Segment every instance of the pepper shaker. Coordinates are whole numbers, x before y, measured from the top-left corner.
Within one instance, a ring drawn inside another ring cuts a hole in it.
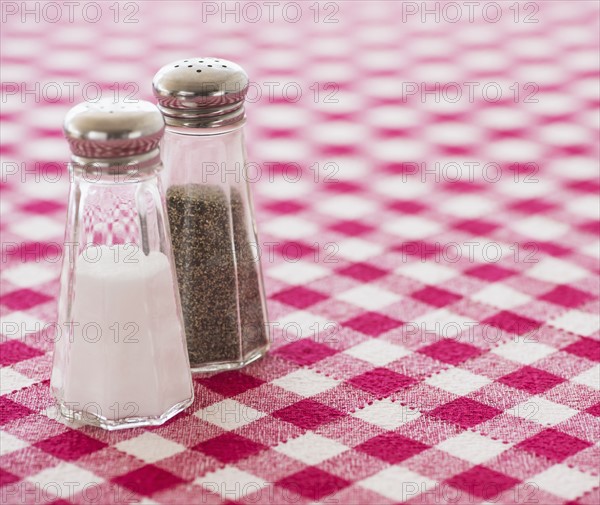
[[[82,103],[71,109],[65,119],[64,128],[72,153],[70,166],[71,182],[68,208],[51,387],[62,414],[68,418],[110,430],[131,427],[161,424],[192,404],[193,392],[182,317],[163,195],[159,175],[161,167],[158,145],[164,131],[164,121],[156,106],[148,102],[124,103],[101,100],[94,103]]]
[[[251,193],[245,173],[245,152],[243,128],[245,123],[244,102],[249,83],[248,77],[240,66],[224,59],[203,57],[176,61],[163,67],[153,78],[153,91],[166,123],[165,135],[160,149],[165,169],[163,174],[172,239],[192,372],[226,370],[242,367],[266,354],[269,344],[266,306]]]

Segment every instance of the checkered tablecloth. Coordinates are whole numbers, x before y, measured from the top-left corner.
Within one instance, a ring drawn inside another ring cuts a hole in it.
[[[538,503],[598,504],[599,500],[600,362],[598,303],[598,118],[598,4],[594,2],[322,2],[278,3],[196,2],[85,2],[69,7],[61,2],[2,2],[2,245],[0,447],[1,503],[146,504],[257,504]],[[255,171],[254,192],[273,339],[271,354],[241,371],[195,377],[195,404],[162,427],[111,432],[69,423],[57,414],[49,391],[52,351],[51,325],[55,318],[68,181],[64,166],[69,154],[61,132],[62,117],[75,102],[116,93],[150,100],[153,72],[171,60],[197,55],[217,55],[243,64],[253,81],[248,108],[247,143]]]

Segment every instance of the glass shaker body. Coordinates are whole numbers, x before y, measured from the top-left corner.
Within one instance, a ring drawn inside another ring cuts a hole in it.
[[[76,156],[70,167],[71,179],[66,229],[51,387],[62,414],[68,418],[109,429],[161,424],[193,403],[193,392],[165,206],[159,174],[161,167],[156,149],[151,153],[122,158],[126,163],[120,166],[107,162],[83,164]]]
[[[242,119],[234,124],[217,128],[196,128],[167,126],[161,148],[161,155],[165,168],[163,176],[175,260],[192,371],[213,371],[240,368],[264,355],[269,344],[266,307],[256,227],[250,190],[245,171],[246,166]]]

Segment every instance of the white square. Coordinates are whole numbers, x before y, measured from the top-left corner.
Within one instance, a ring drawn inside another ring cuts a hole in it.
[[[396,345],[380,339],[370,339],[344,351],[344,353],[377,366],[384,366],[400,358],[411,354],[411,351],[402,346]]]
[[[30,444],[4,431],[0,431],[0,456],[3,456],[12,452],[28,447]]]
[[[35,239],[43,241],[53,239],[61,239],[64,234],[64,227],[63,223],[56,220],[41,216],[36,216],[13,224],[10,228],[13,233],[26,237],[35,237]]]
[[[562,422],[578,413],[579,412],[565,405],[553,402],[541,396],[534,396],[508,410],[512,415],[526,419],[544,425],[553,426]]]
[[[68,499],[85,488],[93,488],[104,482],[102,478],[89,471],[67,462],[62,462],[56,466],[42,471],[35,475],[27,477],[25,480],[41,488],[48,496],[55,495],[64,499]],[[74,483],[78,484],[75,487]]]
[[[600,258],[600,241],[596,241],[594,242],[589,244],[581,248],[581,252],[595,258]]]
[[[239,428],[265,416],[265,414],[239,402],[232,399],[227,399],[218,402],[196,412],[195,415],[201,419],[216,425],[227,431]]]
[[[274,199],[281,200],[294,199],[313,191],[314,185],[308,182],[308,179],[295,181],[295,183],[286,181],[283,177],[278,177],[270,181],[268,181],[255,185],[257,191],[261,194]],[[255,177],[253,174],[249,174],[251,179]],[[264,171],[262,174],[257,174],[256,177],[264,175]]]
[[[493,440],[476,432],[466,431],[457,436],[447,439],[436,446],[438,449],[476,465],[480,464],[497,456],[510,448],[513,444],[505,444],[498,440]]]
[[[272,382],[277,386],[305,397],[313,396],[333,388],[340,382],[331,378],[308,369],[300,369],[277,379]]]
[[[543,490],[567,500],[573,500],[581,496],[594,488],[598,485],[598,477],[581,472],[564,464],[555,464],[543,472],[532,477],[529,482],[534,483]]]
[[[404,215],[396,219],[384,220],[382,224],[382,230],[393,235],[397,235],[409,240],[413,240],[422,239],[438,233],[441,229],[441,225],[434,221],[417,216],[408,216]]]
[[[266,268],[266,273],[271,277],[285,282],[291,284],[305,284],[326,276],[329,274],[329,270],[316,264],[303,261],[297,262],[286,262],[271,268]]]
[[[466,240],[452,243],[450,243],[441,251],[442,258],[447,258],[450,260],[464,258],[468,258],[470,263],[493,263],[503,258],[510,258],[514,257],[514,253],[511,248],[511,244],[497,240],[492,240],[483,236],[473,236]]]
[[[328,167],[328,174],[323,173],[323,178],[333,176],[333,172],[336,168],[339,171],[335,174],[339,180],[358,180],[362,181],[372,171],[367,160],[360,158],[348,156],[341,156],[337,157],[333,157],[329,160],[337,166],[330,165]],[[295,110],[293,114],[297,115],[299,111]]]
[[[350,415],[361,419],[366,422],[376,425],[387,430],[392,430],[402,425],[415,420],[421,416],[421,412],[402,405],[399,401],[393,402],[388,398],[382,400],[374,401],[373,403],[355,411]]]
[[[35,263],[29,262],[21,265],[15,268],[9,269],[4,269],[3,275],[5,279],[9,281],[16,286],[24,288],[28,288],[39,285],[58,278],[60,274],[60,270],[57,268],[51,268],[48,266],[41,266]]]
[[[453,198],[446,201],[441,204],[441,209],[443,212],[467,219],[470,218],[472,219],[489,215],[495,210],[496,204],[490,199],[475,195],[462,195],[459,197]]]
[[[65,203],[69,192],[69,175],[64,172],[59,180],[55,180],[57,176],[51,165],[47,165],[48,171],[46,172],[42,169],[40,175],[41,179],[36,180],[34,176],[27,181],[36,181],[35,184],[22,184],[22,190],[33,199],[42,199],[64,201]],[[46,159],[50,159],[47,154],[41,154]],[[64,152],[63,148],[60,152]],[[42,168],[45,165],[41,164]],[[31,175],[26,176],[31,177]]]
[[[239,469],[233,466],[227,466],[223,468],[196,478],[194,483],[213,493],[221,495],[224,498],[237,501],[247,495],[259,492],[270,484],[261,478]]]
[[[595,365],[595,366],[580,374],[572,378],[571,381],[580,384],[582,384],[597,390],[600,390],[600,365]]]
[[[592,219],[600,219],[600,209],[598,205],[598,200],[597,196],[579,196],[579,197],[570,201],[566,205],[566,207],[569,211],[584,217]]]
[[[412,471],[407,468],[398,466],[391,466],[357,483],[362,487],[371,490],[395,502],[404,502],[409,499],[413,499],[417,496],[431,490],[436,486],[436,482]]]
[[[430,192],[433,185],[422,181],[417,178],[404,175],[383,178],[374,182],[374,190],[380,193],[394,198],[403,199],[410,199],[417,198]]]
[[[422,331],[430,332],[434,332],[439,335],[446,338],[451,338],[463,332],[473,331],[471,329],[478,325],[478,322],[466,318],[442,308],[427,313],[417,318],[408,324],[414,325]]]
[[[298,460],[308,465],[316,465],[326,460],[336,456],[344,452],[350,448],[334,440],[316,434],[309,430],[308,432],[298,437],[279,444],[272,449],[293,458]]]
[[[600,329],[600,316],[597,314],[593,314],[577,310],[569,310],[557,318],[549,321],[548,324],[554,327],[565,330],[578,335],[589,336],[593,334]]]
[[[0,368],[0,395],[5,395],[30,386],[36,382],[36,381],[25,376],[9,367]]]
[[[525,176],[520,177],[517,182],[511,176],[502,178],[505,180],[499,180],[496,187],[498,190],[512,199],[519,198],[524,198],[547,197],[547,195],[553,194],[557,189],[557,183],[549,178],[537,178],[534,176],[529,177]]]
[[[299,239],[316,234],[318,230],[317,226],[313,223],[293,216],[283,216],[271,220],[262,225],[262,230],[272,235],[279,237],[283,237],[287,239]]]
[[[383,251],[383,247],[381,245],[356,238],[351,238],[339,242],[337,254],[341,257],[353,261],[363,261],[379,254]]]
[[[568,229],[568,225],[542,216],[537,215],[531,217],[520,219],[513,221],[511,226],[514,230],[523,235],[538,240],[553,240],[565,234]]]
[[[347,195],[342,195],[322,200],[317,204],[316,208],[320,213],[327,214],[340,218],[349,219],[354,219],[359,218],[367,214],[374,212],[377,208],[374,202],[353,196]]]
[[[274,328],[282,330],[284,341],[296,341],[305,338],[325,339],[327,334],[326,330],[335,323],[327,320],[321,317],[306,311],[299,310],[291,313],[278,320],[274,326]]]
[[[335,297],[338,299],[368,310],[378,310],[400,300],[400,296],[384,289],[367,284],[365,284],[344,292],[343,292]]]
[[[491,352],[509,360],[524,364],[530,364],[558,351],[556,349],[548,345],[535,342],[528,342],[526,338],[522,339],[510,341],[495,348],[491,349]]]
[[[428,378],[425,382],[430,385],[457,395],[463,396],[475,391],[492,382],[492,381],[483,376],[474,374],[459,368],[451,368],[443,371]]]
[[[576,281],[589,276],[589,272],[571,263],[554,258],[547,257],[542,259],[531,268],[524,273],[528,276],[543,281],[559,284],[563,284],[572,283]]]
[[[428,262],[414,262],[403,266],[397,269],[396,272],[402,275],[419,281],[426,284],[437,285],[457,276],[458,272],[454,269],[438,264],[432,261]]]
[[[140,436],[120,442],[114,446],[119,450],[135,457],[147,463],[153,463],[170,457],[181,452],[185,451],[186,448],[182,445],[150,432],[146,432]]]
[[[511,309],[517,306],[522,305],[530,301],[531,297],[502,284],[498,283],[489,285],[472,296],[471,298],[476,301],[487,304],[491,306],[506,310]]]

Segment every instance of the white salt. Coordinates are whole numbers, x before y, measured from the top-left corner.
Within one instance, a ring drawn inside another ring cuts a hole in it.
[[[73,409],[96,413],[109,420],[131,417],[159,417],[176,405],[192,398],[192,386],[182,326],[177,314],[173,276],[167,256],[159,252],[151,252],[147,257],[140,249],[132,255],[132,246],[101,246],[88,255],[78,257],[76,264],[72,314],[73,332],[62,331],[62,338],[69,342],[56,342],[57,350],[65,354],[55,362],[52,385],[61,391],[62,404],[71,404]],[[99,251],[99,261],[91,262]]]

